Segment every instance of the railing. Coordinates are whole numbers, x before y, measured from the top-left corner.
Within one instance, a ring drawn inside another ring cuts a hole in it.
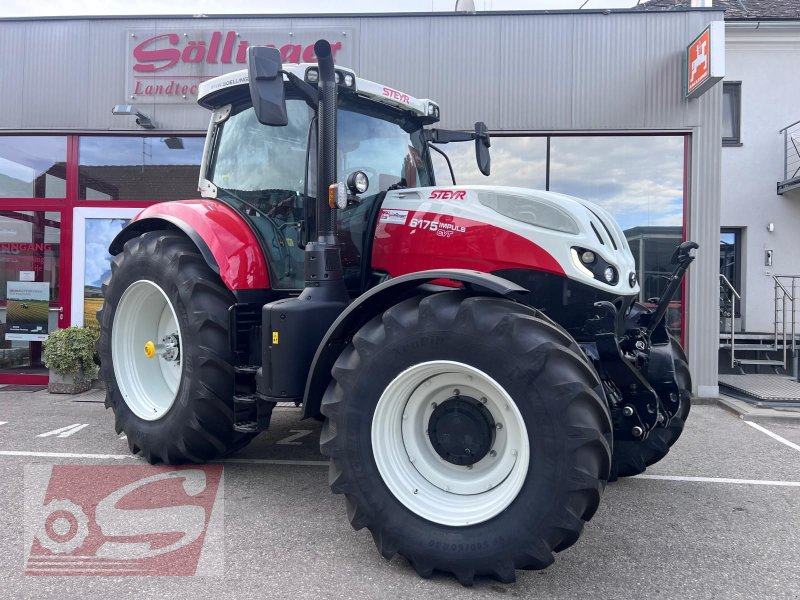
[[[778,195],[800,186],[800,181],[794,181],[800,179],[800,121],[796,121],[778,132],[783,134],[784,142],[784,176],[782,181],[778,183]]]
[[[730,293],[731,308],[730,313],[730,320],[731,368],[735,368],[735,326],[736,304],[736,300],[742,300],[740,295],[725,275],[720,273],[719,277],[721,281],[720,285],[728,290]]]
[[[790,332],[792,356],[796,356],[796,321],[795,302],[798,280],[800,280],[800,275],[773,275],[774,287],[774,331],[776,348],[779,337],[779,324],[780,324],[783,349],[783,358],[784,368],[788,367],[787,356],[788,345],[787,340],[787,326]],[[787,301],[789,306],[787,319]]]

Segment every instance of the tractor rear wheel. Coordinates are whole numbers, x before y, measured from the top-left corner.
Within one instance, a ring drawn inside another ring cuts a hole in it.
[[[610,469],[611,422],[599,378],[571,337],[526,307],[504,299],[471,296],[457,290],[404,300],[362,326],[337,361],[321,409],[326,418],[321,440],[322,452],[331,457],[330,482],[333,492],[345,494],[349,520],[355,529],[368,527],[381,554],[388,559],[397,553],[406,557],[423,578],[437,570],[453,573],[462,585],[471,585],[475,576],[488,575],[506,583],[515,580],[515,569],[542,569],[554,561],[553,553],[573,545],[598,506]]]
[[[244,446],[254,435],[236,433],[233,429],[232,397],[234,389],[233,359],[228,340],[228,308],[235,300],[217,274],[210,269],[192,242],[181,233],[166,230],[146,232],[126,243],[122,252],[112,258],[110,279],[103,284],[104,306],[98,314],[101,330],[99,344],[103,377],[107,385],[106,406],[114,409],[116,433],[125,432],[131,452],[141,452],[150,463],[204,462]]]
[[[691,393],[692,383],[687,358],[680,344],[674,337],[670,335],[670,342],[673,358],[676,381],[679,389],[680,401],[678,412],[672,419],[666,427],[656,426],[644,441],[640,442],[630,441],[615,441],[614,446],[614,454],[612,464],[612,479],[636,475],[645,471],[647,467],[658,462],[664,458],[682,433],[691,408]]]

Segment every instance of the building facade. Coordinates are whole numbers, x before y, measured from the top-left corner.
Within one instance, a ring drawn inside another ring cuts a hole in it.
[[[724,91],[723,133],[722,242],[730,257],[720,268],[733,278],[732,282],[742,297],[737,313],[737,329],[744,332],[772,332],[774,327],[775,275],[800,275],[800,188],[796,181],[800,164],[800,107],[796,99],[800,97],[800,84],[795,77],[787,76],[800,62],[800,2],[786,2],[796,6],[796,18],[766,19],[762,16],[729,20],[726,24],[726,46],[727,68]],[[792,287],[790,279],[783,281],[787,288]]]
[[[460,183],[488,183],[548,189],[596,200],[615,215],[636,249],[645,302],[662,290],[672,245],[682,239],[695,239],[702,246],[683,292],[674,300],[669,324],[683,335],[693,371],[695,392],[706,397],[717,393],[718,284],[721,178],[721,86],[717,84],[698,98],[686,99],[684,58],[687,45],[723,13],[709,8],[664,12],[596,11],[355,16],[45,19],[0,21],[0,66],[7,92],[0,97],[0,289],[0,382],[41,382],[41,337],[57,326],[90,325],[101,302],[101,282],[108,269],[107,242],[139,209],[152,203],[196,196],[196,179],[208,114],[193,102],[199,81],[244,67],[247,45],[272,44],[280,49],[285,62],[313,61],[313,42],[323,36],[333,44],[337,63],[354,69],[358,75],[440,103],[443,128],[470,129],[481,119],[492,131],[492,177],[478,176],[468,148],[442,147],[450,154]],[[50,320],[38,332],[19,315],[23,297],[38,298],[44,293]]]

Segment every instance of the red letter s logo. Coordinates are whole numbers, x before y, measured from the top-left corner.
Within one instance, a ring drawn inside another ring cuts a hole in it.
[[[179,42],[179,36],[175,33],[169,33],[156,36],[142,42],[133,49],[133,55],[137,62],[132,69],[138,72],[154,72],[163,70],[174,66],[180,59],[181,54],[179,49],[175,48],[168,48],[157,50],[147,50],[146,47],[159,40],[166,38],[171,46],[176,46]],[[166,61],[163,65],[157,66],[152,63]]]

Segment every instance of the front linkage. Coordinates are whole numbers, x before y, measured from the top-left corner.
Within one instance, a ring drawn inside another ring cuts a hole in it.
[[[652,311],[636,303],[626,316],[611,302],[599,302],[594,305],[602,314],[587,321],[584,328],[593,335],[596,343],[583,345],[584,350],[592,360],[603,382],[614,426],[614,441],[642,442],[655,427],[666,428],[681,411],[681,392],[676,375],[672,344],[664,320],[670,302],[694,259],[690,251],[699,247],[695,242],[687,241],[678,246],[671,259],[676,266],[663,293]]]

